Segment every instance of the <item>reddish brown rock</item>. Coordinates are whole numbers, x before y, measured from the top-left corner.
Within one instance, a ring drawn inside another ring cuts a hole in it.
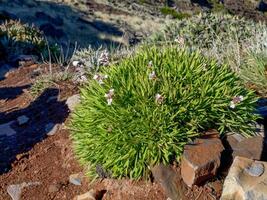
[[[233,135],[227,136],[227,140],[226,138],[228,144],[226,147],[226,151],[228,151],[229,156],[231,153],[233,158],[236,158],[234,157],[239,156],[255,160],[265,160],[265,158],[264,158],[267,152],[266,148],[267,144],[266,140],[261,136],[257,136],[249,138],[244,138],[241,140],[235,139],[237,138]]]
[[[181,165],[181,174],[184,181],[187,185],[191,187],[192,185],[201,183],[212,177],[216,175],[217,170],[220,166],[220,162],[221,154],[224,148],[219,138],[213,137],[215,138],[200,139],[196,139],[193,144],[186,145],[184,151],[182,158]]]
[[[171,166],[166,166],[162,164],[154,166],[151,170],[153,175],[153,176],[157,182],[161,185],[165,192],[168,197],[173,200],[184,199],[183,197],[186,192],[186,185],[184,184],[180,174],[175,171]]]

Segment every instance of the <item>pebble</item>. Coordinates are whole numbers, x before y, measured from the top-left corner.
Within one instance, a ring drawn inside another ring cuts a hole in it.
[[[12,199],[13,200],[20,200],[21,193],[23,188],[31,186],[39,185],[42,183],[38,182],[30,182],[28,183],[24,182],[20,184],[9,185],[7,188],[7,191],[8,193]]]
[[[29,120],[29,118],[27,116],[23,115],[21,117],[20,115],[17,119],[17,121],[19,125],[23,125],[27,123]]]
[[[93,189],[91,190],[90,191],[85,193],[81,195],[76,196],[74,199],[75,200],[96,200],[96,193]]]
[[[51,193],[58,192],[60,188],[60,185],[58,184],[53,184],[51,185],[50,185],[48,189],[49,193]]]
[[[264,173],[265,169],[263,164],[261,163],[253,163],[252,165],[246,168],[245,169],[246,172],[250,175],[255,177],[259,177],[260,176]]]
[[[50,136],[55,135],[60,126],[60,124],[49,123],[49,125],[48,123],[45,127],[45,130],[48,136]]]
[[[69,182],[75,185],[80,185],[78,186],[82,185],[81,174],[73,174],[69,176]]]

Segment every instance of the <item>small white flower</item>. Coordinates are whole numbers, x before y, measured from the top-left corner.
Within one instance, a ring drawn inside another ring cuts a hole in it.
[[[95,74],[93,77],[94,80],[98,81],[99,84],[104,84],[104,79],[108,78],[108,76],[106,75]]]
[[[73,63],[72,63],[74,67],[78,67],[76,66],[80,65],[80,61],[73,61]]]
[[[150,61],[149,60],[148,67],[152,67],[153,63],[154,62]]]
[[[93,78],[94,80],[98,80],[99,79],[99,75],[97,74],[95,74]]]
[[[108,93],[105,94],[105,97],[107,100],[108,105],[111,105],[113,100],[114,93],[114,89],[110,89]]]
[[[229,107],[233,109],[236,107],[236,104],[232,101],[231,100]]]
[[[111,105],[113,100],[114,99],[111,98],[107,99],[108,105]]]
[[[114,95],[114,89],[110,89],[109,92],[111,95]]]
[[[87,80],[86,76],[85,75],[81,75],[83,76],[80,76],[80,82],[86,82]]]
[[[241,102],[242,101],[244,100],[244,96],[240,95],[241,96],[238,96]]]
[[[164,99],[165,98],[161,95],[157,93],[155,96],[156,101],[158,104],[162,104]]]
[[[149,79],[151,80],[155,80],[157,77],[155,71],[151,71],[153,72],[149,74]]]

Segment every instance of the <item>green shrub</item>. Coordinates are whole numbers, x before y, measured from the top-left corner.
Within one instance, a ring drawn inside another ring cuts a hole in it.
[[[219,66],[215,61],[206,59],[197,53],[193,53],[173,47],[160,49],[153,47],[147,47],[116,65],[106,68],[85,86],[81,90],[81,104],[73,114],[71,124],[72,136],[76,152],[82,163],[91,166],[89,174],[93,175],[96,166],[101,165],[106,172],[120,178],[126,176],[132,178],[148,177],[150,166],[161,162],[166,164],[178,159],[183,151],[183,146],[193,138],[200,135],[202,131],[212,128],[218,129],[222,135],[227,131],[237,131],[245,136],[251,135],[253,131],[250,125],[257,117],[253,112],[256,99],[251,91],[243,88],[238,78],[225,66]]]
[[[163,15],[171,15],[173,18],[178,19],[182,19],[190,17],[190,15],[186,13],[180,13],[175,10],[172,8],[165,6],[167,7],[162,7],[160,10]]]
[[[46,46],[45,39],[41,31],[36,28],[36,27],[25,24],[23,24],[18,21],[12,21],[12,20],[4,23],[0,25],[0,42],[4,47],[9,57],[11,57],[15,55],[26,54],[35,54],[35,55],[39,54],[46,49]]]
[[[47,41],[43,32],[33,25],[24,24],[19,21],[9,20],[0,25],[0,45],[5,49],[5,53],[7,56],[6,60],[8,61],[18,55],[25,54],[36,55],[40,58],[41,57],[45,60],[51,59],[51,61],[56,62],[56,56],[59,56],[61,54],[59,46],[56,44],[49,45],[49,42]]]

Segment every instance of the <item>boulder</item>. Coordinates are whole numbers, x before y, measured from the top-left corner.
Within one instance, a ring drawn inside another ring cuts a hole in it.
[[[222,193],[221,200],[244,200],[255,199],[262,200],[267,199],[267,163],[260,161],[254,161],[250,159],[236,156],[233,163],[225,180]]]
[[[215,138],[196,139],[193,144],[189,144],[185,146],[184,151],[181,162],[181,174],[183,179],[186,184],[190,187],[195,184],[199,184],[215,176],[220,165],[221,154],[224,148],[219,138],[213,137]]]

